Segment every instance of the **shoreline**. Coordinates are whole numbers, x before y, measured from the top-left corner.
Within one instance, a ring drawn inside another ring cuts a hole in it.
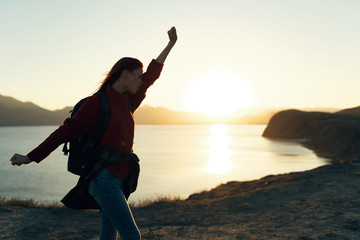
[[[273,175],[250,181],[231,181],[210,190],[192,194],[186,200],[159,201],[147,206],[133,208],[133,214],[142,233],[143,239],[316,239],[357,239],[360,232],[360,162],[354,162],[346,164],[329,164],[307,171]],[[79,211],[68,209],[64,207],[39,207],[13,206],[0,203],[0,239],[97,239],[100,221],[99,212],[95,211]]]
[[[220,185],[225,184],[233,181],[242,182],[255,181],[270,175],[277,175],[286,174],[294,172],[303,172],[310,171],[319,167],[325,166],[334,163],[329,159],[324,158],[323,164],[307,169],[296,170],[290,171],[271,173],[257,177],[252,177],[248,179],[232,179],[217,183],[212,186],[204,187],[186,194],[157,193],[150,197],[146,198],[136,198],[134,201],[130,196],[129,205],[134,206],[142,205],[153,202],[157,202],[163,200],[173,200],[171,199],[186,200],[190,196],[199,192],[209,191],[215,188]],[[44,206],[48,205],[57,206],[55,205],[64,206],[60,201],[65,194],[60,195],[56,198],[50,200],[46,200],[29,197],[22,198],[17,196],[13,197],[10,197],[0,194],[0,202],[2,201],[27,202],[33,206],[37,205]],[[76,185],[71,185],[68,190],[69,190]],[[275,141],[284,141],[282,140],[272,140]],[[322,157],[316,156],[320,159]]]

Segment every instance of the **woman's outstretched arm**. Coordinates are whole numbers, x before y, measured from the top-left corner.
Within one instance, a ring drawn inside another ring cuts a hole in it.
[[[176,29],[177,28],[173,27],[168,31],[169,41],[169,42],[165,48],[155,60],[159,63],[163,64],[165,61],[172,48],[175,44],[177,40],[177,36]]]

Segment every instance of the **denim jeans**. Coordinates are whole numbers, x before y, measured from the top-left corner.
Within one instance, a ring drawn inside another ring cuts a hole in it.
[[[91,181],[89,187],[89,192],[101,207],[101,223],[100,240],[115,240],[118,231],[122,240],[137,240],[141,239],[139,230],[134,220],[132,213],[123,193],[123,185],[124,179],[114,177],[108,169],[104,167]]]

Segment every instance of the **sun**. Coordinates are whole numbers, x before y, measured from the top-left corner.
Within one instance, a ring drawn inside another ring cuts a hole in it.
[[[195,78],[192,83],[187,92],[185,100],[187,110],[201,112],[211,116],[226,116],[234,113],[239,109],[252,106],[254,100],[254,96],[250,86],[246,80],[234,74],[223,71],[213,71]]]

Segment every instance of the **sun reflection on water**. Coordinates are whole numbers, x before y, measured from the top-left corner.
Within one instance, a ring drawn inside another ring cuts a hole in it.
[[[207,143],[211,146],[210,150],[205,151],[210,157],[209,161],[207,165],[203,170],[206,172],[216,174],[223,174],[229,171],[233,168],[233,164],[230,161],[230,156],[233,152],[228,148],[232,141],[230,137],[226,134],[229,132],[228,126],[223,124],[211,125],[210,130],[211,134],[209,138],[207,139]]]

